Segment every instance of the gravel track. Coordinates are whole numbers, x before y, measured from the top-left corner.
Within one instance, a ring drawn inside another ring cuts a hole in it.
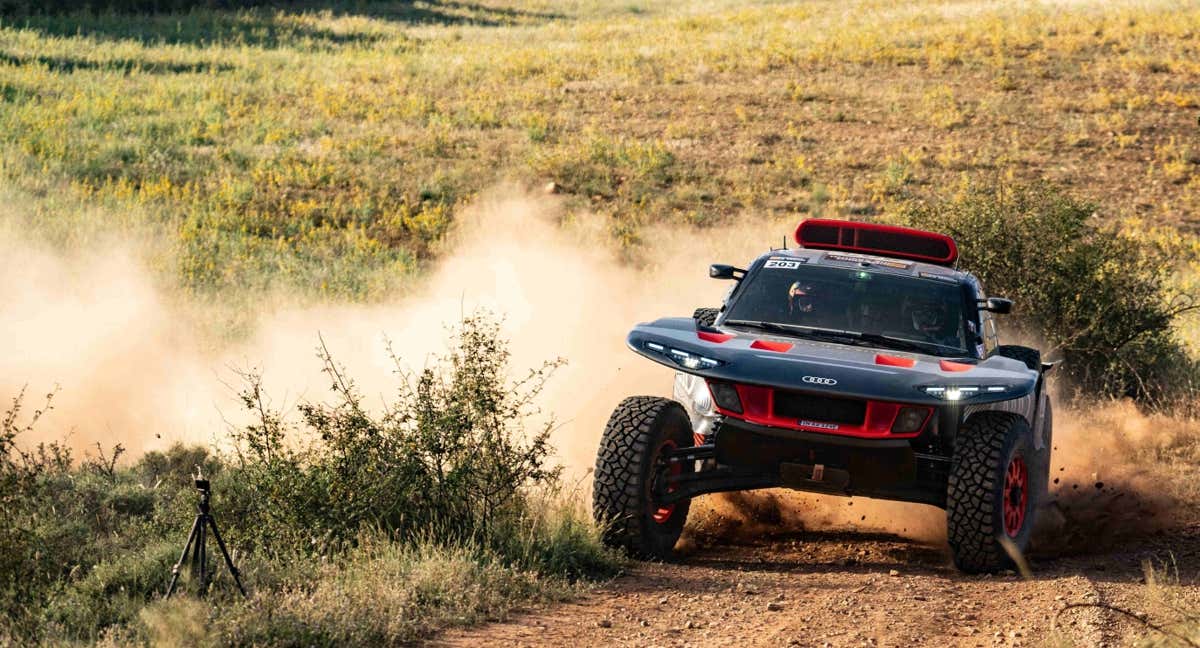
[[[946,550],[891,534],[839,531],[797,532],[698,544],[677,564],[634,563],[628,573],[589,592],[579,600],[530,611],[507,622],[450,632],[435,638],[434,645],[452,647],[562,645],[576,646],[1019,646],[1063,645],[1126,646],[1147,632],[1139,624],[1099,608],[1075,609],[1061,615],[1057,639],[1051,632],[1052,617],[1069,602],[1103,603],[1141,611],[1146,604],[1143,560],[1175,560],[1185,597],[1200,605],[1200,525],[1184,525],[1126,541],[1102,552],[1033,559],[1035,574],[1031,581],[1012,573],[989,576],[966,576],[953,568]]]

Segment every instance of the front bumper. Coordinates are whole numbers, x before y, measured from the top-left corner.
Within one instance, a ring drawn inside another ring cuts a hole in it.
[[[665,504],[707,493],[754,490],[758,488],[785,487],[793,490],[897,500],[946,507],[946,488],[950,465],[949,456],[933,449],[925,438],[859,438],[765,426],[738,419],[724,418],[709,444],[680,449],[667,461],[683,463],[690,468],[675,476],[662,475],[656,499]]]
[[[950,462],[947,456],[918,451],[916,439],[864,439],[763,426],[727,417],[721,424],[712,445],[712,455],[722,479],[757,476],[764,485],[777,485],[799,490],[924,503],[944,507]],[[690,475],[693,480],[703,481],[706,470]]]

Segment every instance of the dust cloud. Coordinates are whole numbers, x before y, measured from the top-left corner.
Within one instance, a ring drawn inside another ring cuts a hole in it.
[[[1031,551],[1034,559],[1105,551],[1122,541],[1158,533],[1195,519],[1200,492],[1196,453],[1200,443],[1200,420],[1142,413],[1128,400],[1094,403],[1086,409],[1056,409],[1048,498],[1039,510]],[[753,542],[769,536],[786,536],[815,531],[859,530],[898,535],[932,547],[946,545],[945,512],[930,506],[856,498],[827,497],[791,491],[772,490],[707,496],[694,501],[689,519],[687,544]]]
[[[480,308],[500,314],[516,373],[560,356],[569,362],[549,382],[541,403],[560,423],[552,439],[571,479],[582,479],[593,463],[599,435],[612,408],[626,395],[670,395],[672,372],[626,351],[623,338],[632,324],[718,303],[728,285],[706,278],[710,262],[742,263],[785,239],[794,222],[750,220],[700,231],[662,226],[642,230],[646,261],[638,268],[621,261],[609,245],[604,216],[569,213],[555,198],[503,187],[487,193],[461,215],[446,254],[409,295],[382,305],[298,304],[271,307],[258,317],[252,335],[215,345],[195,326],[195,305],[182,305],[152,280],[137,246],[117,241],[71,255],[41,247],[11,228],[0,230],[0,331],[9,348],[0,358],[0,396],[10,398],[27,384],[33,397],[59,386],[54,408],[24,444],[65,438],[76,451],[121,443],[132,455],[178,442],[221,445],[228,427],[245,420],[236,397],[240,370],[258,369],[280,409],[327,397],[327,383],[315,354],[318,334],[372,404],[380,406],[398,386],[387,341],[407,367],[418,369],[445,346],[449,325]],[[1165,423],[1144,418],[1130,406],[1118,404],[1089,414],[1058,411],[1056,424],[1054,534],[1084,539],[1134,520],[1149,520],[1170,506],[1154,467],[1131,461],[1165,439],[1158,431]],[[692,535],[732,539],[802,530],[855,528],[892,533],[930,544],[944,544],[945,514],[934,507],[778,491],[700,498],[693,507]]]
[[[633,323],[717,304],[727,285],[707,279],[707,264],[717,260],[744,261],[782,238],[794,224],[758,222],[698,233],[683,233],[667,227],[646,229],[647,260],[642,269],[633,269],[609,248],[604,217],[590,214],[570,216],[555,198],[503,188],[486,193],[460,216],[458,229],[439,263],[408,296],[383,305],[303,304],[275,306],[259,316],[248,338],[215,346],[194,324],[196,304],[181,304],[153,281],[137,246],[113,242],[68,255],[38,245],[11,228],[0,230],[0,326],[10,350],[0,358],[0,396],[10,398],[28,384],[27,408],[38,403],[36,396],[59,386],[53,409],[23,443],[64,439],[78,451],[121,443],[132,456],[176,442],[221,444],[228,426],[245,420],[237,399],[241,370],[258,369],[276,406],[289,411],[299,401],[325,399],[328,385],[315,354],[319,336],[373,405],[381,405],[398,385],[388,343],[408,368],[419,368],[445,347],[449,326],[480,308],[502,316],[515,373],[561,356],[568,361],[549,382],[541,403],[560,423],[553,440],[569,472],[582,473],[593,463],[599,434],[615,403],[634,393],[670,395],[672,372],[625,351],[624,336]]]
[[[1034,555],[1056,555],[1100,551],[1121,540],[1154,533],[1196,517],[1196,448],[1200,446],[1200,421],[1157,414],[1144,414],[1128,400],[1098,403],[1086,410],[1056,411],[1050,480],[1050,501],[1042,512],[1034,539]]]
[[[210,386],[216,378],[191,334],[177,326],[174,315],[132,248],[111,242],[91,251],[68,257],[26,240],[9,228],[0,237],[0,329],[6,350],[0,357],[0,394],[7,402],[27,386],[26,411],[42,405],[42,395],[57,390],[52,409],[32,432],[17,439],[23,446],[45,441],[63,441],[79,453],[99,443],[109,449],[118,442],[135,453],[153,446],[155,438],[201,441],[200,430],[210,430],[214,414]]]

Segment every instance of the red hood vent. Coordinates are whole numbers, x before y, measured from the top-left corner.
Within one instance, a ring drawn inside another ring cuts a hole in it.
[[[826,219],[809,219],[800,223],[795,233],[795,239],[803,248],[846,251],[919,261],[951,267],[959,257],[956,245],[951,237],[937,233],[896,226]]]

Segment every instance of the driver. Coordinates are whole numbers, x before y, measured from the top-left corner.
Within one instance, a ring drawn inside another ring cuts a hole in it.
[[[798,281],[792,284],[788,290],[787,309],[788,316],[793,320],[811,317],[814,311],[815,305],[813,285]]]
[[[942,301],[905,298],[903,312],[911,324],[913,331],[921,338],[940,345],[956,347],[960,345],[950,325],[950,315],[948,305]]]

